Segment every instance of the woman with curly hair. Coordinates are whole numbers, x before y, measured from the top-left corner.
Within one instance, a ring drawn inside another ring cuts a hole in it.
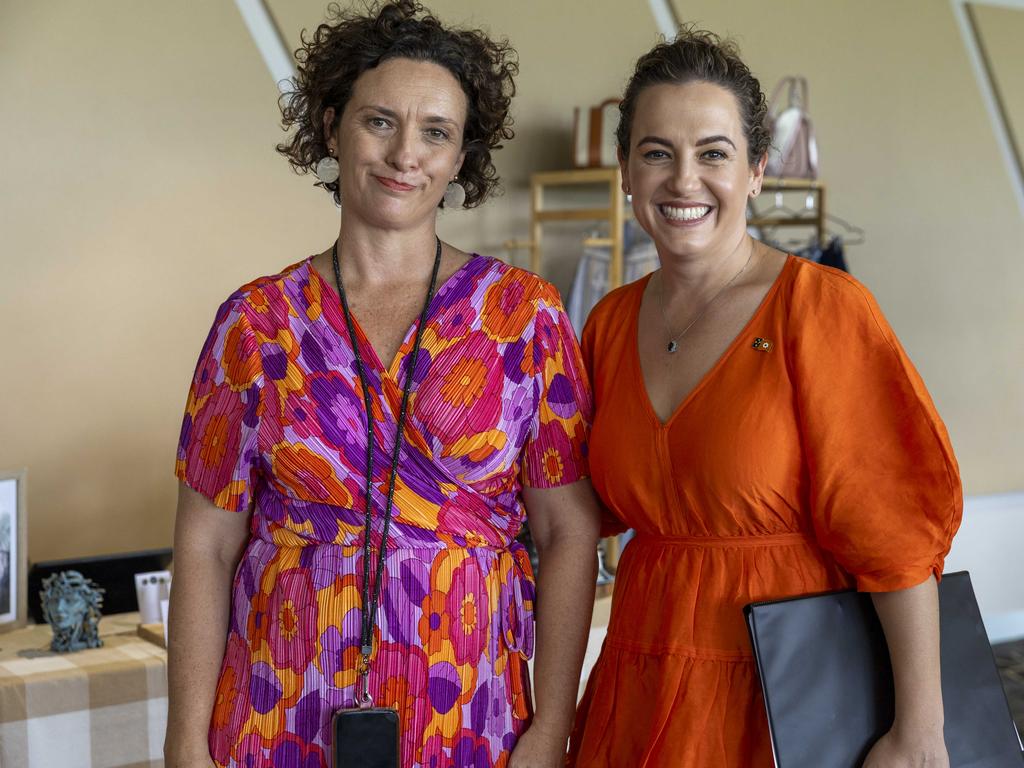
[[[371,706],[394,711],[402,766],[556,766],[563,761],[592,604],[598,522],[586,464],[590,397],[573,332],[554,288],[529,273],[441,242],[434,231],[439,207],[480,205],[498,182],[490,153],[512,135],[509,107],[517,67],[512,49],[478,31],[450,30],[410,0],[353,12],[336,8],[300,49],[295,91],[283,98],[284,125],[295,131],[279,149],[299,172],[313,170],[341,208],[338,240],[321,253],[240,288],[221,307],[199,359],[186,408],[175,471],[181,482],[175,540],[176,571],[170,617],[170,705],[165,753],[168,767],[320,768],[330,761],[335,713]],[[536,711],[526,668],[534,647],[535,585],[526,551],[513,540],[527,515],[540,557]]]
[[[865,767],[945,766],[936,583],[963,509],[958,471],[946,432],[927,391],[869,292],[847,274],[782,253],[752,239],[746,231],[746,202],[760,192],[770,138],[764,126],[765,100],[759,84],[733,47],[710,33],[688,29],[642,56],[625,91],[617,137],[624,185],[638,221],[655,241],[661,269],[606,296],[593,311],[583,332],[583,355],[594,386],[595,417],[590,458],[595,488],[609,513],[605,533],[636,529],[620,561],[607,637],[582,699],[572,740],[570,765],[586,768],[759,768],[774,765],[765,714],[742,608],[752,602],[854,587],[872,594],[892,657],[896,697],[894,726],[869,753]]]

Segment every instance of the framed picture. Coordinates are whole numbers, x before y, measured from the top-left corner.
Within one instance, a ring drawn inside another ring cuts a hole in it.
[[[27,517],[26,512],[27,470],[15,472],[0,472],[0,632],[19,627],[26,623],[27,609]]]

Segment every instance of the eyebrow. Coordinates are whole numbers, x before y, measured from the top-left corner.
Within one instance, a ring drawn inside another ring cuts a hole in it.
[[[702,146],[719,142],[723,142],[727,143],[735,149],[737,148],[734,142],[726,136],[722,135],[715,135],[701,139],[696,142],[695,146]]]
[[[373,111],[381,114],[389,118],[398,119],[398,114],[394,111],[379,105],[366,105],[359,110],[362,111]],[[424,122],[435,124],[446,124],[454,127],[458,125],[455,120],[439,115],[429,115],[424,118]]]
[[[724,142],[736,149],[735,143],[725,135],[716,135],[703,138],[694,143],[698,147],[719,142]],[[655,136],[646,136],[637,142],[637,146],[649,143],[665,146],[670,148],[674,146],[669,140]]]
[[[655,136],[645,136],[637,142],[636,146],[651,143],[673,148],[673,144],[666,139]]]

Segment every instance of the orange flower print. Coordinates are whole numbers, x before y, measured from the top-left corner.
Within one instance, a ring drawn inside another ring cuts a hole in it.
[[[226,382],[236,391],[243,389],[250,385],[254,377],[254,371],[258,371],[259,367],[258,355],[252,335],[246,333],[240,321],[230,328],[225,338],[222,360],[223,369]]]
[[[447,595],[443,592],[435,590],[429,593],[423,601],[422,606],[422,615],[419,620],[417,628],[424,650],[429,657],[436,657],[450,641],[450,633],[451,617],[447,612]]]
[[[490,337],[499,342],[518,341],[535,316],[535,304],[527,297],[525,284],[517,279],[505,278],[493,284],[486,292],[482,311],[483,329]]]
[[[282,443],[273,449],[273,467],[275,476],[300,499],[307,501],[316,501],[327,502],[344,507],[352,505],[352,498],[345,486],[335,477],[332,466],[326,459],[310,450],[305,445]]]
[[[456,408],[469,406],[478,399],[483,392],[486,385],[487,367],[480,358],[466,358],[458,360],[444,376],[444,382],[441,388],[441,396],[446,403]]]
[[[564,467],[562,459],[557,449],[553,448],[549,448],[544,452],[543,459],[543,469],[545,478],[549,484],[553,486],[558,485],[564,472]]]

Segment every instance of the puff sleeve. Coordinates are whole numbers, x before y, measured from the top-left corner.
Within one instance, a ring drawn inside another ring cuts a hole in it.
[[[851,277],[834,272],[817,269],[808,271],[804,289],[794,294],[790,333],[799,425],[806,455],[814,532],[819,542],[855,580],[860,591],[893,591],[915,586],[934,573],[938,579],[962,514],[962,491],[956,462],[945,428],[922,381],[869,292]]]
[[[537,299],[532,348],[536,405],[532,423],[522,451],[521,482],[527,487],[548,488],[569,484],[590,475],[587,457],[592,410],[591,394],[575,333],[556,290],[547,285],[542,295]]]
[[[244,511],[248,510],[260,462],[259,433],[263,379],[258,343],[244,311],[245,300],[237,295],[222,304],[200,354],[188,397],[178,447],[175,471],[178,478],[193,489],[209,498],[215,505],[229,511]]]

